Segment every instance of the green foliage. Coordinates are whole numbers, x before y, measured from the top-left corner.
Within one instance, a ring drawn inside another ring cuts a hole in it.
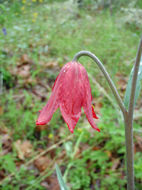
[[[17,190],[22,189],[20,188],[24,188],[29,189],[27,190],[34,189],[45,190],[45,188],[43,187],[41,187],[40,183],[36,183],[37,178],[35,176],[35,171],[32,169],[31,169],[27,171],[28,170],[24,167],[21,167],[19,172],[15,173],[15,174],[14,178],[10,184],[8,184],[8,180],[3,183],[0,187],[2,188],[0,189],[7,190],[12,190],[13,188]],[[27,186],[30,188],[26,188]]]
[[[7,172],[11,172],[11,173],[16,171],[16,165],[15,164],[13,155],[9,154],[5,155],[4,156],[0,158],[0,169],[3,169],[7,171]]]
[[[137,179],[141,179],[142,167],[142,160],[140,159],[139,159],[142,155],[142,153],[141,152],[137,152],[135,155],[135,159],[136,161],[134,166],[135,170],[136,177]]]
[[[32,114],[35,112],[31,112],[27,107],[27,110],[24,109],[24,115],[23,112],[23,108],[22,106],[17,109],[16,105],[17,105],[15,101],[13,99],[12,94],[13,96],[12,91],[10,91],[8,96],[7,103],[4,101],[3,103],[5,102],[5,113],[4,117],[0,118],[1,121],[5,120],[5,121],[9,123],[9,125],[10,129],[14,128],[14,138],[15,140],[23,137],[24,139],[25,133],[27,130],[26,136],[30,138],[32,138],[34,129],[33,122],[34,120],[35,122],[35,114]],[[24,100],[27,101],[27,99]],[[29,128],[30,130],[27,129]]]
[[[93,133],[91,138],[89,133],[85,130],[84,131],[84,135],[82,139],[81,138],[80,147],[84,146],[84,143],[86,143],[91,147],[85,150],[81,153],[81,159],[74,159],[70,161],[70,168],[68,172],[68,180],[71,184],[71,189],[85,189],[85,190],[90,188],[90,182],[93,181],[94,186],[96,189],[100,186],[103,190],[108,185],[110,185],[110,189],[119,189],[121,186],[121,189],[125,189],[124,186],[126,182],[126,180],[125,179],[121,180],[120,175],[121,177],[121,169],[116,172],[116,171],[112,170],[114,163],[113,158],[117,159],[119,158],[123,160],[125,151],[124,132],[122,122],[120,126],[120,127],[116,125],[116,126],[113,124],[115,119],[117,116],[117,112],[115,113],[113,109],[110,106],[109,109],[108,108],[104,106],[101,111],[103,116],[103,118],[99,125],[103,133]],[[66,152],[70,150],[66,148]],[[99,149],[100,148],[103,144],[103,148]],[[72,149],[73,145],[71,145],[71,149],[73,151]],[[98,186],[97,183],[101,184]],[[112,114],[113,112],[113,116],[112,118]],[[78,135],[77,138],[79,138]],[[86,136],[86,141],[85,139]],[[108,177],[103,177],[106,176]]]
[[[142,9],[142,1],[141,0],[137,0],[136,7],[138,7]]]
[[[3,82],[6,87],[6,88],[10,88],[14,86],[14,81],[12,77],[11,73],[3,68],[2,67],[0,71],[1,73],[3,78]]]
[[[4,5],[2,4],[0,4],[0,25],[3,25],[6,19],[5,15],[4,15],[6,11],[6,9]]]
[[[81,160],[76,160],[73,162],[73,166],[70,170],[69,175],[69,182],[70,180],[72,187],[70,188],[74,190],[79,189],[86,189],[88,190],[90,183],[90,178],[88,174],[89,174],[87,169],[87,165],[84,161],[83,159]]]
[[[135,161],[134,165],[136,180],[136,187],[137,189],[141,189],[142,187],[142,180],[141,176],[142,170],[142,160],[140,158],[142,157],[142,153],[141,152],[137,152],[135,155]]]

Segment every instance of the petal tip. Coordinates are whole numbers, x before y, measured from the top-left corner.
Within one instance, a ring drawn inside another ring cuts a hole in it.
[[[94,118],[96,119],[100,119],[99,118],[96,114]]]
[[[99,128],[95,129],[99,132],[100,132],[100,129]]]
[[[36,125],[46,125],[46,122],[42,122],[36,121]]]
[[[75,132],[71,129],[69,129],[72,134]]]

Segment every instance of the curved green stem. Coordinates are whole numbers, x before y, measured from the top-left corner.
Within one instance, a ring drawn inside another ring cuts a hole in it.
[[[74,56],[73,61],[77,61],[81,56],[88,56],[94,60],[97,64],[100,69],[104,75],[113,93],[120,108],[123,113],[123,115],[126,115],[127,114],[127,110],[126,110],[121,98],[119,95],[117,90],[113,82],[105,68],[101,62],[95,55],[88,51],[81,51],[79,52]]]

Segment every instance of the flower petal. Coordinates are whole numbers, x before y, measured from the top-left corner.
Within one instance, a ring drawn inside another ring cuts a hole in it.
[[[84,109],[85,114],[89,122],[92,127],[93,128],[99,132],[100,132],[100,130],[96,125],[94,122],[91,111],[90,110],[91,108],[88,109],[88,106],[87,105],[83,107]]]
[[[61,71],[57,77],[54,84],[52,88],[52,93],[46,105],[40,112],[40,114],[37,121],[36,120],[36,125],[44,125],[48,123],[51,119],[53,115],[53,114],[59,106],[59,98],[60,88],[62,84],[63,78],[64,80],[63,74],[64,74],[62,70],[64,69],[62,67]]]
[[[60,72],[56,79],[52,89],[52,93],[46,105],[40,112],[40,114],[37,121],[36,120],[36,125],[44,125],[48,123],[51,119],[53,115],[53,114],[59,106],[59,95],[61,83],[62,78]]]
[[[66,64],[66,68],[64,70],[64,81],[63,79],[60,93],[61,92],[59,99],[60,99],[60,109],[63,117],[68,126],[70,131],[73,133],[73,131],[79,119],[81,114],[81,110],[83,99],[83,84],[81,80],[80,79],[81,74],[80,70],[80,66],[78,63],[74,62],[69,62],[71,63]]]
[[[40,114],[37,121],[36,120],[36,125],[44,125],[48,123],[51,119],[53,114],[59,106],[57,98],[57,95],[53,95],[56,93],[52,93],[52,94],[48,101],[46,105],[40,112]]]
[[[73,115],[67,113],[65,108],[62,104],[60,107],[60,108],[62,115],[64,119],[67,124],[69,129],[71,132],[72,134],[74,131],[74,129],[81,115],[81,111],[77,114],[73,114],[75,115],[71,114]]]
[[[89,122],[92,127],[93,128],[98,131],[100,132],[100,128],[99,130],[98,128],[94,122],[93,117],[97,118],[95,117],[97,117],[95,113],[93,107],[92,109],[91,100],[92,100],[91,91],[89,80],[86,70],[85,69],[83,73],[82,71],[83,76],[81,77],[84,77],[84,89],[85,93],[83,101],[83,106],[85,114]]]

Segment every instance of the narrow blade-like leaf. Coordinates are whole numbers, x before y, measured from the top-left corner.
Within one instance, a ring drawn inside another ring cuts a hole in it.
[[[55,165],[56,169],[56,172],[59,183],[60,187],[61,190],[68,190],[68,189],[64,181],[60,170],[57,164]]]
[[[129,80],[127,86],[125,95],[124,100],[125,107],[128,108],[129,104],[131,90],[132,84],[132,79],[134,71],[134,67],[133,67],[130,74]],[[139,69],[138,74],[136,86],[135,100],[135,104],[137,100],[140,93],[141,86],[142,72],[142,57],[141,59]]]

